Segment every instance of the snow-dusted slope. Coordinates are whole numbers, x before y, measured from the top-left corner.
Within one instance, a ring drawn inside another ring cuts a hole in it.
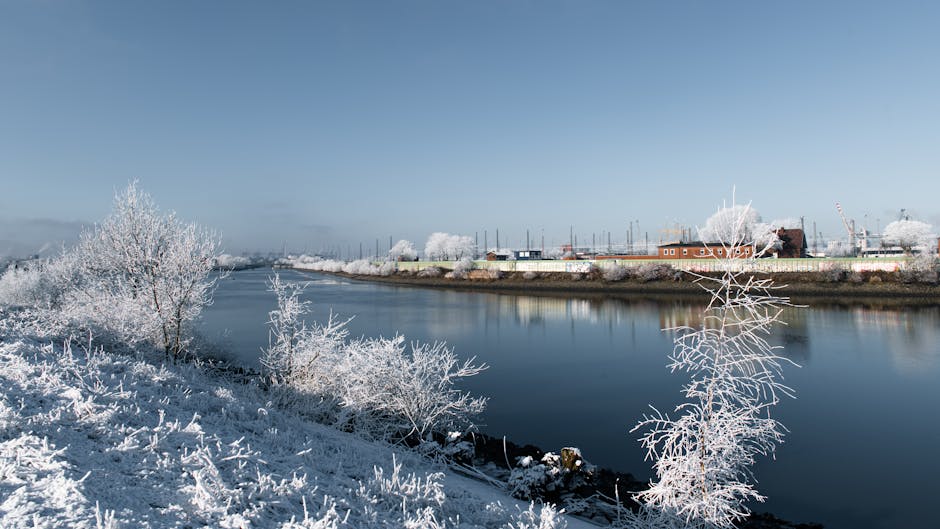
[[[271,406],[262,390],[192,365],[162,366],[146,355],[118,355],[64,341],[29,337],[12,329],[11,314],[0,309],[0,527],[178,528],[191,527],[251,528],[416,527],[559,527],[564,525],[551,508],[523,508],[499,491],[459,476],[446,475],[447,470],[403,449],[369,442],[305,420],[295,413]]]

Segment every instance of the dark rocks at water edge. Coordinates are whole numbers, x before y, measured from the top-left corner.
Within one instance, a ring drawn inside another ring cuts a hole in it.
[[[622,509],[635,509],[640,506],[632,499],[632,493],[646,488],[648,483],[637,480],[633,475],[595,466],[588,463],[577,449],[563,447],[557,455],[548,453],[533,445],[519,445],[505,439],[477,433],[472,435],[473,453],[471,458],[462,462],[479,470],[488,476],[511,485],[519,478],[521,462],[530,462],[530,468],[537,465],[558,476],[552,486],[531,487],[532,496],[526,497],[516,494],[522,500],[538,500],[555,504],[572,514],[606,526],[618,520],[618,509],[622,515]],[[797,523],[784,520],[768,513],[756,513],[738,524],[739,529],[822,529],[823,525],[815,523]]]

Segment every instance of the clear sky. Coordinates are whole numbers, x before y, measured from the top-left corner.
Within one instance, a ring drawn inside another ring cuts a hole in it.
[[[556,244],[566,240],[571,224],[582,240],[606,231],[622,241],[632,220],[655,241],[673,224],[700,225],[737,188],[738,199],[750,202],[766,219],[803,216],[826,236],[845,235],[834,206],[837,200],[857,222],[883,228],[903,207],[919,219],[940,225],[940,2],[698,1],[346,1],[316,2],[0,0],[0,255],[68,238],[82,225],[105,217],[114,191],[136,178],[162,207],[221,231],[228,251],[289,248],[387,246],[389,236],[414,240],[420,248],[433,230],[493,238],[496,229],[514,245],[524,244],[526,228]]]

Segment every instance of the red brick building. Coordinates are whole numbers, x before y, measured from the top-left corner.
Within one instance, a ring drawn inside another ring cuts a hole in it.
[[[708,244],[698,241],[683,243],[675,243],[658,246],[658,257],[661,259],[689,259],[722,258],[730,257],[739,258],[747,258],[752,256],[754,252],[753,247],[749,246],[740,246],[732,248],[725,248],[718,244]]]

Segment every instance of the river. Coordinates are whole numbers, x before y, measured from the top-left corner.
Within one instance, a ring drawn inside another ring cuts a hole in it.
[[[348,326],[353,336],[391,336],[398,333],[417,341],[445,340],[462,357],[474,356],[491,367],[465,383],[463,388],[491,399],[481,421],[483,432],[555,451],[564,446],[578,446],[590,462],[634,474],[641,480],[651,477],[650,465],[630,429],[651,405],[668,412],[681,400],[680,390],[686,376],[666,370],[666,355],[671,351],[673,336],[660,329],[699,322],[702,304],[686,300],[634,301],[619,299],[549,297],[415,288],[348,280],[327,275],[281,270],[282,279],[310,282],[304,297],[312,302],[311,320],[324,321],[331,310],[343,317],[355,316]],[[785,368],[786,383],[797,391],[797,399],[783,401],[774,412],[789,431],[774,460],[760,461],[755,468],[759,491],[769,497],[766,503],[752,506],[755,511],[769,511],[788,520],[823,523],[828,528],[937,528],[940,522],[933,505],[940,468],[940,411],[940,308],[892,309],[813,307],[787,310],[773,340],[801,368]],[[271,269],[240,271],[221,281],[213,304],[203,315],[203,333],[223,346],[234,362],[257,367],[260,349],[267,344],[266,318],[276,301],[265,285]]]

